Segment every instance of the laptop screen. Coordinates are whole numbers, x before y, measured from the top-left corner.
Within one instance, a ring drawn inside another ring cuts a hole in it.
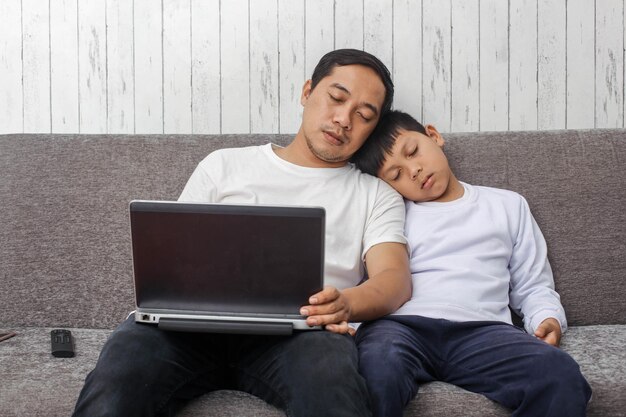
[[[323,287],[324,249],[324,212],[323,208],[253,206],[144,201],[132,201],[131,206],[131,230],[137,306],[142,308],[176,310],[201,313],[282,314],[299,314],[299,308],[308,302],[308,298]]]

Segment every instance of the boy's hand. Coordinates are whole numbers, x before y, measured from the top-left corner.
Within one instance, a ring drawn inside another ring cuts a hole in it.
[[[538,338],[551,345],[558,347],[560,343],[561,335],[561,330],[559,322],[553,318],[548,318],[541,322],[535,331],[534,335]]]
[[[333,287],[327,286],[321,291],[311,296],[309,300],[310,305],[303,306],[300,311],[303,316],[307,316],[307,324],[311,326],[325,326],[326,330],[337,333],[346,333],[353,334],[354,330],[348,326],[351,310],[348,298],[340,291]]]

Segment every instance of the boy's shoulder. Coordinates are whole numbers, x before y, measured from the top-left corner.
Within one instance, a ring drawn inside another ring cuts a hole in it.
[[[515,191],[502,188],[498,188],[486,186],[473,185],[472,187],[476,190],[477,199],[482,200],[486,200],[492,202],[498,202],[509,205],[513,205],[519,207],[519,205],[527,205],[525,197],[519,193]]]
[[[478,192],[485,195],[503,198],[518,199],[523,199],[524,197],[520,194],[518,192],[507,189],[487,186],[477,185],[471,185],[471,187],[475,188]]]

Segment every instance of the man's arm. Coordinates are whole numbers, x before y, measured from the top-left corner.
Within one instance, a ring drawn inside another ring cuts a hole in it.
[[[369,279],[359,286],[345,289],[341,291],[333,287],[328,287],[309,298],[310,305],[302,307],[301,314],[308,316],[307,321],[308,325],[326,325],[326,329],[333,332],[342,333],[349,332],[348,322],[370,320],[375,319],[395,311],[411,297],[411,280],[407,250],[405,244],[388,242],[375,245],[368,251],[365,257]]]

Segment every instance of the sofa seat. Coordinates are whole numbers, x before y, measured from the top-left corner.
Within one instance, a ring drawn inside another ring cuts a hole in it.
[[[50,328],[17,328],[15,337],[0,343],[0,357],[14,359],[2,362],[6,366],[2,371],[2,385],[0,403],[12,405],[0,411],[0,416],[7,417],[19,416],[40,417],[69,416],[76,398],[83,384],[84,378],[95,365],[99,353],[111,330],[95,329],[71,329],[75,342],[76,357],[72,358],[54,358],[50,352]],[[595,325],[591,326],[575,326],[569,329],[563,339],[562,347],[576,359],[594,391],[587,416],[607,417],[612,416],[626,416],[626,410],[610,401],[617,400],[611,392],[626,392],[626,325]],[[480,395],[469,392],[449,384],[436,382],[423,385],[416,399],[407,406],[405,415],[417,416],[424,415],[442,417],[465,416],[469,417],[506,416],[511,412]],[[259,399],[243,392],[223,390],[207,394],[187,405],[180,413],[180,417],[200,415],[207,417],[284,417],[283,412]],[[61,403],[57,398],[72,399]],[[242,410],[249,410],[249,414],[242,414]]]

